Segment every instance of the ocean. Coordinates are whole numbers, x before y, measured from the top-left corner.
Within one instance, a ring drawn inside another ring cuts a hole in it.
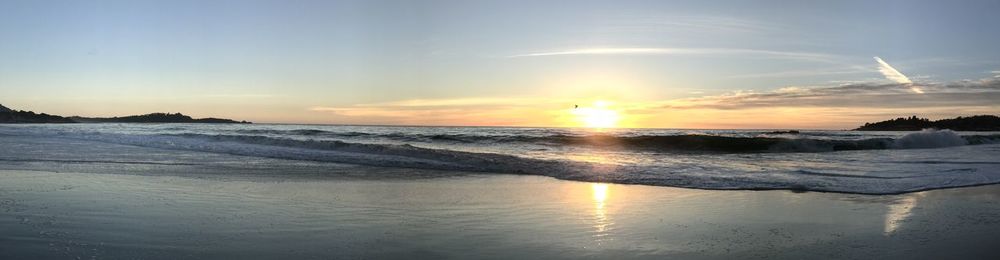
[[[724,130],[518,128],[196,124],[43,124],[0,126],[0,259],[625,259],[865,259],[996,259],[995,238],[1000,229],[1000,185],[947,189],[942,188],[998,183],[1000,145],[995,134],[942,131],[895,132]]]
[[[867,194],[894,194],[933,189],[1000,183],[1000,134],[985,132],[920,131],[916,132],[875,132],[807,130],[799,132],[762,130],[618,129],[479,127],[419,127],[263,124],[27,124],[0,126],[0,135],[6,136],[0,158],[10,164],[43,164],[47,162],[92,162],[127,165],[190,163],[165,161],[160,154],[151,152],[131,154],[125,158],[108,158],[107,153],[124,145],[167,150],[241,156],[252,168],[254,158],[279,159],[277,163],[297,162],[350,164],[381,167],[489,174],[513,174],[546,176],[566,180],[708,189],[743,190],[779,189]],[[28,152],[38,141],[57,147],[60,142],[84,142],[88,145],[66,146],[60,150],[46,149],[44,160]],[[32,140],[36,143],[11,140]]]

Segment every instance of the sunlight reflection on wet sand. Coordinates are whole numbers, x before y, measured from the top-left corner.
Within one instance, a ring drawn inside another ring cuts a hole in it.
[[[694,256],[713,258],[839,258],[904,257],[913,252],[934,256],[937,251],[979,256],[1000,229],[1000,186],[926,192],[908,195],[874,196],[822,193],[795,193],[784,191],[713,191],[631,185],[562,181],[544,177],[499,175],[409,180],[289,179],[285,177],[233,177],[193,178],[165,176],[0,171],[0,228],[10,243],[0,243],[0,258],[36,258],[31,253],[55,251],[89,258],[94,251],[111,258],[149,258],[153,255],[179,257],[210,253],[219,258],[283,258],[285,252],[300,252],[297,258],[396,258],[475,258],[486,255],[498,258],[690,258]],[[144,240],[131,240],[140,226]],[[147,245],[170,245],[152,250]],[[913,207],[919,198],[920,208]]]
[[[914,194],[909,194],[901,195],[902,197],[897,201],[895,203],[889,204],[885,215],[884,234],[888,236],[894,234],[908,219],[912,214],[913,209],[917,206],[919,198],[923,197],[923,193],[918,193]]]
[[[609,226],[613,224],[609,221],[605,207],[606,201],[609,195],[609,188],[608,184],[600,183],[592,183],[591,187],[593,194],[595,222],[594,226],[595,228],[595,237],[598,238],[604,237],[608,235],[607,233]]]

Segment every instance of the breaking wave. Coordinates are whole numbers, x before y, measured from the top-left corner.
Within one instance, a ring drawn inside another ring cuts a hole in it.
[[[758,153],[803,152],[822,152],[862,150],[937,148],[973,144],[986,144],[1000,142],[1000,135],[961,136],[950,130],[925,130],[920,132],[910,133],[898,138],[875,138],[851,140],[797,138],[762,136],[742,137],[699,134],[618,136],[612,135],[569,135],[559,134],[535,136],[525,135],[485,135],[459,134],[428,134],[337,132],[307,129],[297,130],[240,130],[240,134],[267,134],[299,136],[317,136],[337,138],[379,138],[403,142],[432,143],[481,144],[485,145],[519,143],[552,146],[572,146],[591,147],[603,149],[617,149],[662,152],[697,153]]]
[[[875,194],[898,193],[946,187],[977,185],[1000,182],[999,165],[989,162],[990,154],[957,153],[963,157],[943,157],[932,151],[912,150],[917,157],[894,157],[894,153],[824,153],[839,151],[931,148],[1000,143],[998,135],[961,136],[951,131],[926,131],[911,133],[894,138],[885,137],[850,140],[839,139],[797,138],[752,135],[744,137],[694,134],[617,136],[607,135],[552,135],[518,136],[514,135],[474,136],[470,134],[401,135],[380,133],[338,132],[305,129],[295,130],[240,129],[240,134],[230,131],[195,133],[147,134],[82,131],[25,129],[26,131],[0,131],[4,135],[72,139],[155,148],[269,158],[434,170],[540,175],[570,180],[639,184],[710,189],[790,189]],[[419,143],[373,143],[302,137],[300,136],[346,136],[409,138],[443,140],[481,144],[516,143],[585,148],[568,151],[612,151],[648,161],[582,161],[569,157],[541,159],[515,149],[510,151],[464,150],[424,147]]]
[[[951,130],[936,130],[928,129],[920,132],[912,133],[906,135],[894,141],[893,147],[904,149],[927,148],[934,148],[966,145],[970,142],[963,138]]]
[[[357,164],[375,166],[400,167],[426,169],[513,173],[536,173],[540,170],[545,169],[552,171],[552,167],[563,167],[572,162],[558,162],[533,159],[494,153],[478,153],[416,147],[408,144],[377,144],[355,143],[331,140],[299,140],[248,135],[216,135],[194,134],[158,135],[137,135],[94,133],[87,134],[65,135],[61,137],[120,144],[166,149],[185,150],[271,158]]]

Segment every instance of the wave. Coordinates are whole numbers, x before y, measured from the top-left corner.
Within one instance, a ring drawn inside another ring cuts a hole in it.
[[[920,132],[910,133],[898,138],[875,138],[850,140],[773,137],[768,136],[746,137],[738,137],[707,135],[679,135],[622,137],[610,136],[556,136],[540,138],[541,142],[551,142],[561,144],[633,148],[660,151],[682,151],[739,152],[821,152],[863,150],[939,148],[955,146],[1000,143],[1000,135],[981,135],[961,136],[950,130],[925,130]]]
[[[934,132],[928,131],[908,134],[897,139],[891,138],[875,138],[856,140],[844,140],[776,137],[738,137],[696,134],[631,136],[592,135],[586,136],[554,135],[537,137],[533,136],[513,136],[491,137],[456,135],[435,135],[422,137],[433,140],[455,140],[466,143],[479,142],[501,143],[518,142],[559,146],[582,146],[606,149],[625,149],[666,152],[678,152],[695,153],[704,152],[727,153],[770,153],[793,152],[823,152],[861,150],[936,148],[974,144],[987,144],[1000,142],[1000,135],[978,136],[960,136],[948,130]]]
[[[552,167],[565,167],[574,162],[558,162],[532,159],[509,155],[490,153],[478,153],[417,147],[406,144],[377,144],[355,143],[332,140],[300,140],[251,135],[218,135],[198,134],[138,135],[96,133],[64,134],[59,137],[165,149],[184,150],[272,158],[356,164],[375,166],[398,167],[441,170],[514,173],[536,172],[541,169],[555,170]]]
[[[396,167],[406,167],[426,169],[538,174],[546,172],[581,174],[594,169],[609,168],[621,169],[627,166],[565,160],[537,159],[507,154],[461,151],[419,147],[407,144],[381,144],[357,143],[334,140],[302,140],[252,135],[221,135],[199,134],[139,135],[95,133],[62,136],[72,138],[157,148],[187,150],[250,156]],[[944,147],[968,144],[995,143],[998,136],[972,136],[971,142],[949,131],[927,131],[909,134],[898,139],[882,138],[849,141],[845,140],[830,140],[732,137],[697,135],[622,137],[604,139],[589,137],[583,138],[561,139],[567,142],[586,141],[588,145],[617,146],[621,145],[659,150],[720,151],[726,153],[749,152],[811,152],[886,149],[902,149]]]
[[[519,143],[549,146],[575,146],[610,149],[638,150],[660,152],[703,153],[760,153],[803,152],[823,152],[861,150],[936,148],[974,144],[1000,143],[1000,135],[961,136],[951,130],[928,130],[908,134],[898,138],[874,138],[855,140],[849,140],[802,138],[790,138],[785,135],[771,135],[764,133],[751,137],[724,136],[703,134],[615,136],[611,135],[578,135],[556,134],[534,136],[526,135],[483,135],[461,134],[423,134],[340,132],[306,129],[298,130],[240,130],[239,133],[314,136],[341,138],[382,138],[401,142],[428,143],[476,144],[487,145]]]
[[[341,136],[345,137],[366,136],[371,136],[375,134],[356,132],[337,132],[314,129],[304,129],[284,130],[262,129],[240,129],[232,131],[235,133],[256,135],[257,134],[287,135],[316,136],[320,136],[324,135],[329,136]]]
[[[126,164],[149,165],[161,165],[184,166],[196,166],[200,164],[192,163],[182,163],[166,162],[144,161],[111,160],[75,160],[53,159],[31,159],[9,158],[0,158],[0,162],[22,162],[26,163],[35,162],[45,162],[68,163],[91,164],[95,163],[112,164]]]
[[[470,152],[419,147],[406,144],[378,144],[358,143],[333,140],[304,140],[257,135],[190,134],[130,134],[83,132],[49,132],[31,131],[18,134],[52,138],[64,138],[156,148],[258,157],[432,170],[538,175],[569,180],[669,186],[708,189],[789,189],[874,194],[889,194],[937,188],[976,185],[1000,182],[996,164],[961,164],[961,169],[944,169],[937,171],[920,170],[919,174],[872,174],[845,172],[830,168],[817,170],[775,168],[765,171],[742,167],[731,168],[722,162],[738,158],[728,155],[688,157],[685,161],[662,164],[628,164],[600,163],[553,159],[540,159],[508,154]],[[618,137],[596,140],[621,145],[639,147],[699,149],[706,150],[743,151],[885,149],[904,149],[912,146],[901,145],[906,136],[897,139],[883,138],[854,141],[845,141],[692,135],[652,136]],[[546,140],[567,143],[587,141],[594,142],[593,137],[559,137]],[[951,140],[954,135],[920,133],[914,140],[943,138]],[[767,155],[764,160],[785,160],[799,155]],[[996,137],[981,136],[973,138],[978,143],[995,142]],[[987,160],[980,158],[965,158],[972,163]],[[928,142],[934,144],[950,145],[954,143]],[[930,167],[914,166],[911,169],[922,169]],[[963,138],[969,144],[976,143]]]
[[[926,129],[922,131],[914,133],[910,133],[894,141],[892,146],[895,148],[907,149],[928,148],[934,148],[956,146],[966,145],[970,142],[963,138],[953,131],[949,130],[940,130]]]

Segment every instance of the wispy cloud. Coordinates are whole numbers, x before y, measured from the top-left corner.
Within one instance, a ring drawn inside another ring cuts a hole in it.
[[[887,83],[856,83],[830,87],[800,86],[779,88],[764,92],[737,91],[726,94],[656,101],[615,100],[615,107],[632,126],[655,127],[720,128],[845,128],[854,127],[861,122],[914,114],[930,117],[951,117],[959,115],[992,114],[1000,110],[1000,79],[991,77],[986,79],[945,83],[922,83],[924,94],[916,95],[906,86],[913,84]],[[574,126],[577,119],[570,112],[574,105],[587,101],[546,97],[461,97],[434,99],[414,99],[335,106],[314,106],[307,110],[328,114],[326,119],[341,123],[380,124],[439,125]]]
[[[635,101],[619,100],[615,105],[633,125],[655,127],[850,127],[860,122],[916,113],[922,116],[950,116],[989,113],[995,113],[1000,107],[996,102],[1000,97],[1000,79],[990,78],[976,81],[963,81],[944,84],[931,83],[923,85],[925,94],[915,96],[904,84],[892,83],[887,84],[861,83],[829,87],[786,87],[764,92],[738,91],[726,94],[659,101]],[[436,125],[518,125],[522,126],[561,125],[573,125],[574,117],[566,111],[582,100],[527,97],[463,97],[465,98],[416,99],[337,106],[314,106],[308,110],[331,114],[331,119],[342,123]]]
[[[553,124],[544,115],[549,111],[568,108],[572,105],[571,101],[556,99],[550,99],[519,97],[498,97],[494,98],[474,97],[462,98],[424,99],[416,99],[337,106],[315,106],[307,109],[311,111],[328,113],[338,116],[345,122],[378,123],[424,125],[549,125]]]
[[[212,98],[233,98],[237,99],[252,98],[270,98],[275,97],[275,95],[269,94],[207,94],[209,95],[204,95],[199,97]]]
[[[923,95],[913,95],[906,87],[910,84],[874,84],[868,83],[844,85],[833,87],[794,87],[759,93],[740,91],[722,95],[673,100],[667,102],[661,107],[673,109],[716,109],[729,110],[783,107],[831,107],[854,108],[931,108],[954,107],[996,107],[996,100],[1000,100],[1000,79],[985,79],[984,80],[960,82],[945,84],[928,84],[923,86]]]
[[[696,49],[666,48],[585,48],[581,49],[575,49],[559,51],[541,52],[528,53],[509,56],[510,58],[529,57],[552,56],[579,55],[606,55],[639,54],[654,55],[677,54],[697,54],[701,52]]]
[[[765,23],[760,21],[743,19],[725,16],[681,16],[654,14],[644,15],[630,14],[627,16],[619,17],[610,24],[605,26],[612,29],[623,30],[630,33],[639,32],[674,31],[683,31],[701,34],[709,33],[730,34],[737,33],[754,34],[769,33],[787,29],[783,24]]]
[[[590,55],[747,55],[774,58],[807,60],[816,61],[830,61],[837,57],[833,55],[821,53],[803,52],[793,52],[750,49],[710,48],[647,48],[643,47],[637,48],[628,47],[624,48],[618,47],[613,47],[609,48],[583,48],[563,50],[526,53],[508,56],[508,58],[542,57],[551,56]]]
[[[472,97],[465,97],[463,98],[437,99],[414,99],[386,102],[365,104],[358,106],[381,107],[394,107],[417,108],[454,107],[452,106],[473,107],[509,106],[538,101],[530,98],[494,98]]]
[[[816,76],[839,75],[844,75],[868,73],[874,72],[874,70],[860,66],[851,66],[844,68],[823,69],[805,70],[796,70],[776,72],[764,73],[743,74],[730,76],[727,78],[786,78],[803,77]]]

